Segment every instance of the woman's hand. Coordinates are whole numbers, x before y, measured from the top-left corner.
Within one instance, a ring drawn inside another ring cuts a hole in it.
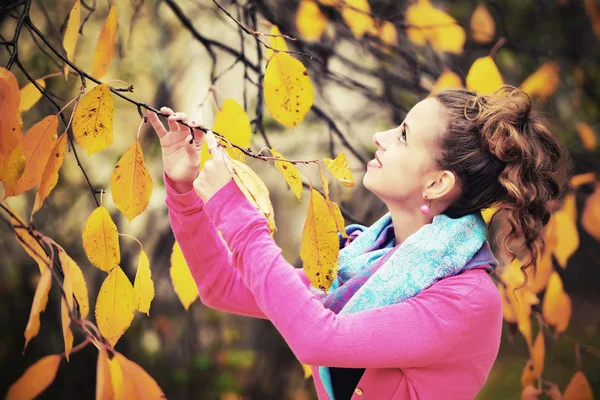
[[[187,122],[187,115],[184,113],[175,113],[169,108],[163,106],[160,110],[164,115],[168,115],[169,132],[167,132],[155,113],[151,111],[148,112],[148,117],[160,140],[162,151],[164,170],[166,174],[174,183],[174,189],[179,193],[184,193],[192,190],[194,179],[199,175],[200,159],[200,152],[205,133],[199,129],[194,129],[195,141],[192,142],[192,135],[188,127],[175,121],[179,120]],[[194,127],[201,126],[203,122],[193,121],[187,125]]]
[[[212,158],[206,161],[203,168],[197,177],[193,182],[193,187],[197,194],[205,203],[220,189],[232,180],[233,167],[229,156],[221,145],[217,141],[212,131],[208,130],[205,136],[208,149],[212,156]]]

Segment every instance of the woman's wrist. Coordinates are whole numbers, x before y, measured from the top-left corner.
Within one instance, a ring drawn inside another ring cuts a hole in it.
[[[189,192],[194,189],[193,188],[193,180],[188,182],[184,181],[176,181],[174,180],[165,173],[166,178],[169,180],[170,185],[176,193],[180,194],[184,194]]]

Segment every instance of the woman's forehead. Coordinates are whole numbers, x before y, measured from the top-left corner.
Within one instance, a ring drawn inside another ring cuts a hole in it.
[[[443,112],[443,107],[437,99],[430,97],[419,102],[410,110],[405,119],[405,123],[409,126],[409,134],[407,140],[429,143],[440,134],[445,124],[445,115]]]

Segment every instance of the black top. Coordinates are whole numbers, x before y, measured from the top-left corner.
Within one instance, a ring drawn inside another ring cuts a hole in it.
[[[329,368],[334,395],[336,400],[348,400],[352,398],[353,393],[365,370],[364,368],[343,368],[331,367]]]

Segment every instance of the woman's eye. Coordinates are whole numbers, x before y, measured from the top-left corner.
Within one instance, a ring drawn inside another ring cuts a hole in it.
[[[401,134],[399,138],[400,141],[406,142],[406,130],[404,126],[401,133]]]

